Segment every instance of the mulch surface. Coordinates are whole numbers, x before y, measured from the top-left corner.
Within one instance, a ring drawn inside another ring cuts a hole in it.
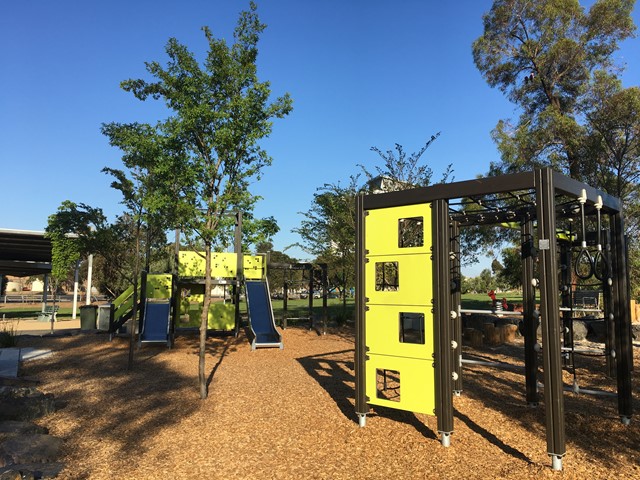
[[[62,408],[38,422],[64,440],[63,461],[67,465],[59,478],[78,479],[142,478],[147,479],[291,479],[538,478],[603,479],[640,477],[640,428],[636,420],[626,427],[618,420],[616,398],[565,394],[567,449],[562,472],[552,472],[546,450],[544,404],[535,409],[525,406],[523,374],[480,366],[465,367],[463,394],[454,398],[454,432],[449,449],[440,445],[435,417],[376,407],[368,417],[366,428],[359,428],[354,410],[354,335],[350,328],[335,329],[323,336],[304,329],[293,328],[283,331],[285,350],[263,349],[252,352],[246,337],[209,338],[206,364],[210,382],[208,399],[198,398],[198,337],[178,337],[174,348],[146,345],[135,353],[134,371],[127,372],[128,338],[117,338],[110,342],[105,334],[86,334],[57,338],[22,337],[19,345],[53,349],[54,356],[23,364],[21,375],[39,380],[38,389],[55,395]],[[580,386],[613,390],[616,384],[602,375],[602,358],[585,358],[579,366]],[[523,365],[522,342],[512,345],[465,352],[479,358]],[[634,385],[635,406],[638,412],[638,388]],[[573,380],[567,372],[566,383]]]

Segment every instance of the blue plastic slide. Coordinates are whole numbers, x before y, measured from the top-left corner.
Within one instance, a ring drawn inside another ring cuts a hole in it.
[[[266,281],[246,281],[245,284],[249,317],[249,323],[253,337],[251,346],[252,350],[262,347],[276,347],[283,348],[282,338],[275,325],[268,284]]]
[[[150,342],[166,342],[167,346],[171,346],[170,337],[170,312],[171,308],[170,299],[147,299],[145,303],[144,313],[141,332],[139,338],[139,343]]]

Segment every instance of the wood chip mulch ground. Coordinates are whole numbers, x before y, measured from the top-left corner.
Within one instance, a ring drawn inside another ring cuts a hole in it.
[[[365,428],[359,428],[354,410],[354,332],[348,328],[332,330],[324,336],[305,329],[293,328],[283,331],[285,350],[263,349],[252,352],[245,336],[208,339],[207,370],[210,375],[209,399],[199,399],[197,337],[177,337],[174,349],[146,345],[135,353],[135,369],[127,372],[128,338],[117,338],[110,342],[105,334],[84,334],[59,338],[22,337],[20,345],[53,349],[54,356],[23,364],[22,375],[40,380],[39,390],[53,394],[64,407],[39,421],[51,434],[64,439],[63,462],[67,463],[59,479],[337,479],[498,478],[502,479],[545,478],[591,479],[640,478],[640,428],[637,418],[626,428],[618,419],[616,398],[565,394],[567,449],[562,472],[552,472],[546,450],[544,404],[535,409],[525,406],[523,374],[474,365],[464,369],[464,392],[454,399],[455,429],[449,449],[440,445],[435,417],[380,408],[372,412]],[[602,358],[585,358],[577,367],[582,388],[614,389],[614,382],[600,374]],[[464,352],[479,358],[523,365],[522,341],[513,345]],[[638,412],[640,392],[634,380],[635,408]],[[567,384],[573,380],[567,372]]]

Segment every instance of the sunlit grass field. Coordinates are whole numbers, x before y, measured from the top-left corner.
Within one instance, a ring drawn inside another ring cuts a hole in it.
[[[41,310],[41,304],[0,304],[0,317],[19,319],[34,318]],[[355,302],[354,298],[348,298],[346,304],[346,312],[343,313],[342,299],[332,298],[328,302],[328,320],[351,321],[355,318]],[[466,294],[462,296],[462,308],[473,309],[491,309],[491,300],[485,292],[484,294]],[[287,301],[287,317],[308,317],[308,299],[292,299]],[[520,292],[496,293],[498,301],[505,297],[508,303],[522,303],[522,296]],[[57,315],[58,321],[70,320],[72,316],[72,307],[67,303],[62,303]],[[275,318],[278,323],[283,316],[283,300],[271,299]],[[322,299],[314,299],[314,314],[318,319],[322,314]],[[241,302],[241,312],[246,312],[246,304]],[[76,314],[80,316],[80,304]]]

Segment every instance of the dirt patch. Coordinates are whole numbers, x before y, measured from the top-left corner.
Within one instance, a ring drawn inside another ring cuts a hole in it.
[[[175,347],[145,346],[136,352],[134,371],[126,372],[128,339],[109,341],[106,335],[87,334],[60,338],[24,338],[20,346],[54,349],[53,357],[24,364],[23,375],[40,380],[39,390],[53,394],[66,407],[40,420],[53,436],[64,438],[63,457],[66,466],[59,478],[80,479],[142,478],[282,479],[471,478],[572,478],[581,479],[640,478],[638,451],[640,428],[636,420],[626,428],[618,421],[616,399],[567,394],[565,398],[567,447],[563,473],[552,472],[546,450],[544,407],[527,408],[524,396],[524,378],[521,374],[474,365],[465,368],[463,396],[454,398],[454,432],[449,449],[439,445],[436,417],[378,408],[372,411],[365,428],[359,428],[354,410],[353,333],[350,329],[335,330],[324,336],[300,328],[283,331],[285,350],[263,349],[252,352],[245,336],[209,339],[206,367],[211,379],[209,399],[199,400],[197,382],[198,360],[196,337],[178,337]],[[478,358],[523,365],[521,344],[473,351]],[[583,363],[578,370],[583,387],[614,388],[614,382],[600,374],[586,374],[587,368],[598,368],[596,363]]]

